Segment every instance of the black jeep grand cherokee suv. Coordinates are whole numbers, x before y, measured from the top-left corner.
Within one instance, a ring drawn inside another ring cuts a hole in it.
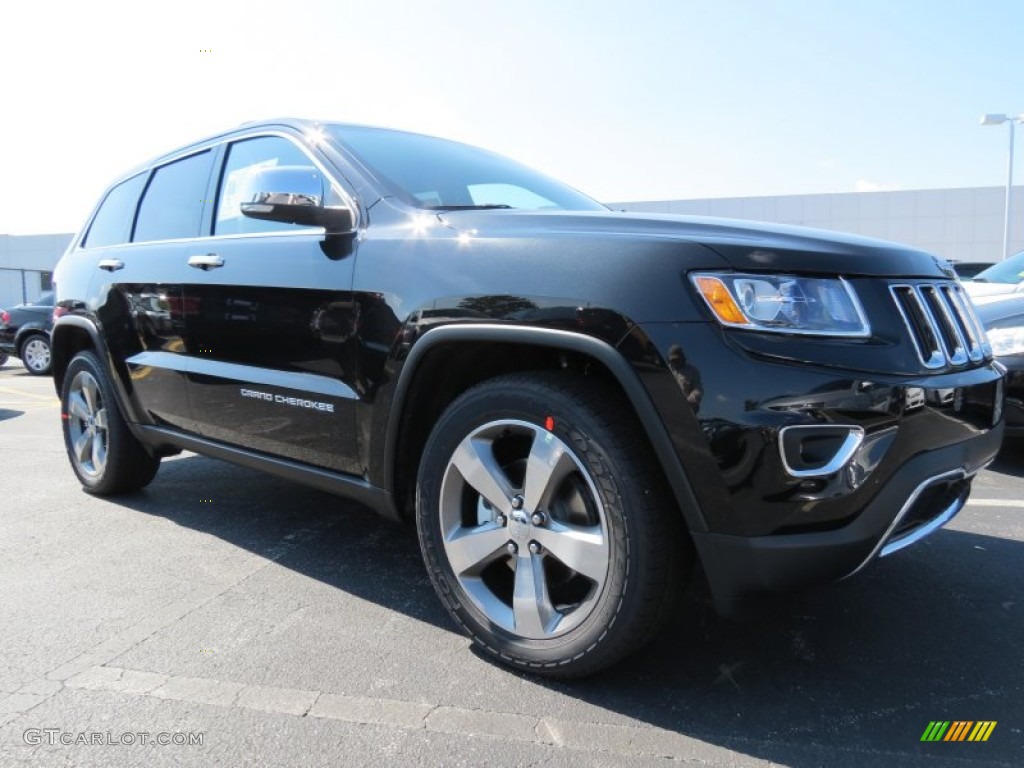
[[[109,494],[137,490],[152,480],[162,457],[186,449],[254,467],[354,498],[393,518],[416,520],[425,563],[439,596],[457,623],[495,659],[540,673],[567,676],[591,673],[634,650],[658,628],[697,557],[721,611],[732,614],[760,595],[844,577],[932,532],[962,509],[973,475],[996,455],[1002,432],[1002,380],[981,328],[949,265],[923,252],[887,243],[807,230],[702,219],[614,213],[572,189],[494,154],[436,138],[358,126],[283,120],[245,126],[167,154],[113,184],[57,268],[53,363],[70,463],[88,493]]]

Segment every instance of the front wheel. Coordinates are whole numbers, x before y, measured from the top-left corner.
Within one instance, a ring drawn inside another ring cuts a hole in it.
[[[447,408],[428,439],[418,478],[417,524],[421,546],[434,587],[453,618],[485,651],[503,663],[550,676],[573,677],[594,673],[641,647],[657,631],[671,607],[693,555],[676,510],[632,411],[614,390],[586,378],[538,373],[499,377],[468,390]]]
[[[65,374],[61,395],[63,431],[67,452],[73,469],[86,492],[98,495],[108,495],[135,491],[147,485],[153,478],[159,466],[159,459],[152,456],[130,431],[118,407],[109,377],[96,356],[91,351],[82,351],[73,358]]]
[[[51,369],[51,350],[50,341],[46,335],[35,333],[22,343],[20,356],[25,367],[29,373],[39,376],[48,374]]]

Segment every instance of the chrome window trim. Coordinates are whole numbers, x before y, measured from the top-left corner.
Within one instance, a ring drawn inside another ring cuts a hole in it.
[[[307,234],[323,234],[323,228],[316,227],[276,232],[248,233],[225,235],[203,234],[192,237],[125,242],[114,245],[90,247],[83,245],[83,240],[91,226],[100,206],[114,187],[140,174],[146,174],[146,183],[134,209],[136,215],[154,172],[160,168],[188,157],[208,151],[215,151],[225,145],[254,138],[273,136],[286,139],[296,146],[320,171],[341,196],[353,213],[355,230],[359,230],[363,217],[356,198],[326,165],[313,155],[303,143],[287,132],[271,128],[255,128],[250,130],[225,136],[186,147],[161,156],[150,163],[134,167],[131,171],[119,176],[108,185],[91,212],[80,234],[75,238],[73,248],[83,251],[92,251],[130,246],[171,243],[185,243],[200,240],[206,242],[213,239],[241,237],[256,237]],[[217,177],[217,193],[219,197],[221,178]],[[221,174],[224,164],[223,159],[216,171]],[[213,209],[215,217],[217,200]],[[133,218],[132,231],[135,223]]]
[[[320,160],[311,153],[306,146],[287,133],[279,130],[263,129],[240,135],[234,135],[221,144],[231,144],[256,138],[269,137],[279,137],[291,142],[313,163],[341,196],[352,211],[354,219],[353,229],[358,232],[362,217],[355,199],[335,177]],[[212,227],[216,226],[216,216],[222,178],[219,176],[217,180],[217,197],[214,201]],[[229,148],[218,170],[222,173],[230,152]],[[227,237],[231,235],[222,235],[211,234],[202,236],[207,239],[219,237]],[[319,231],[323,228],[313,228],[314,231]],[[247,232],[241,234],[247,237]]]

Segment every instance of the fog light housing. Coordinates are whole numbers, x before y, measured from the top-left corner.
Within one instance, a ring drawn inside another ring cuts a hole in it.
[[[865,434],[863,428],[853,425],[795,425],[782,428],[779,433],[779,449],[785,472],[795,478],[810,478],[825,477],[835,474],[848,464],[862,444]]]

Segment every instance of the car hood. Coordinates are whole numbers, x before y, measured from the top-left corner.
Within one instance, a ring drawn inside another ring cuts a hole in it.
[[[977,303],[1001,299],[1021,292],[1024,284],[1020,283],[1009,283],[987,282],[964,281],[963,286],[968,295]]]
[[[1008,295],[992,296],[988,300],[978,304],[976,311],[979,319],[986,328],[993,327],[1004,327],[1016,325],[1024,325],[1024,293],[1017,293]]]
[[[815,272],[856,276],[915,277],[950,278],[956,276],[948,262],[929,253],[887,241],[830,231],[760,222],[702,217],[633,213],[494,210],[441,212],[439,216],[446,225],[461,232],[471,232],[478,237],[524,237],[536,235],[575,235],[579,237],[676,240],[703,244],[718,253],[733,268],[742,270]]]

